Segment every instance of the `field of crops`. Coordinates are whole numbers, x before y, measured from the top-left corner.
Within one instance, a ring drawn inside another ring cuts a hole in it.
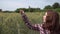
[[[26,26],[22,19],[20,14],[18,13],[0,13],[0,34],[39,34],[39,32],[37,31],[31,30],[27,27]],[[37,12],[31,13],[27,12],[26,14],[31,22],[33,24],[42,23],[42,17],[44,14],[44,12]]]

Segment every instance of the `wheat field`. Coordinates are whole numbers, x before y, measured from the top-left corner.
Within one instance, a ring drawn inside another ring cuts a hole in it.
[[[20,13],[0,13],[0,34],[39,34],[39,32],[34,30],[30,30],[25,24],[23,21],[21,16]],[[26,12],[27,17],[28,17],[32,24],[39,24],[37,23],[41,24],[42,22],[42,16],[43,16],[45,12],[35,12],[29,13],[31,12]]]

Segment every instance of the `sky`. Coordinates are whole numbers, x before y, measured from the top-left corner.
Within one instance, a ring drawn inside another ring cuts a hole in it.
[[[39,8],[43,9],[46,5],[51,5],[55,3],[56,2],[60,3],[60,0],[0,0],[0,9],[4,10],[8,10],[13,11],[17,9],[18,8],[28,8],[29,6],[33,8]]]

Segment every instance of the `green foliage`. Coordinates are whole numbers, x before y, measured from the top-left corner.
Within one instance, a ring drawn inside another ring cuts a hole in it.
[[[40,10],[40,8],[30,8],[30,12],[39,12]]]
[[[5,10],[7,11],[3,11],[0,13],[15,13],[17,12],[13,11]]]
[[[46,5],[44,9],[52,9],[52,6],[48,5],[47,6]]]
[[[34,30],[30,30],[25,24],[22,19],[21,15],[18,13],[0,13],[0,34],[39,34],[39,32]],[[29,13],[31,12],[26,12],[26,14],[33,25],[34,24],[39,24],[37,23],[41,24],[42,22],[42,18],[45,12],[35,12]],[[59,13],[60,15],[60,12]]]
[[[24,10],[26,12],[33,12],[40,11],[40,8],[32,8],[28,7],[30,8],[19,8],[14,11],[18,13],[19,13],[20,10]]]
[[[0,13],[0,34],[39,34],[39,32],[34,30],[30,30],[25,24],[22,19],[21,15],[18,13]],[[42,15],[43,17],[44,12],[39,13],[41,12],[35,12],[29,13],[31,12],[26,12],[26,14],[31,22],[33,23],[31,24],[36,24],[42,22]],[[39,17],[39,15],[40,15],[40,16]],[[36,18],[36,16],[37,16],[37,17]]]
[[[0,12],[2,12],[2,9],[0,9]]]
[[[53,10],[57,11],[55,12],[60,12],[60,8],[57,8]]]
[[[20,10],[25,10],[23,11],[28,12],[28,9],[26,8],[19,8],[14,11],[18,13],[19,13]]]
[[[48,5],[44,7],[44,10],[50,10],[48,9],[53,10],[51,9],[56,10],[60,10],[57,8],[60,8],[60,4],[56,2],[57,3],[55,3],[51,6],[52,5]]]
[[[55,2],[52,6],[54,9],[59,8],[60,8],[60,4],[56,2],[56,4]]]

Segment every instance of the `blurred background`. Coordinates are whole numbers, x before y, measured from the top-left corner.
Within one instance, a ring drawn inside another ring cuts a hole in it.
[[[24,10],[27,16],[33,25],[34,24],[39,24],[37,23],[41,24],[42,22],[42,18],[44,14],[47,10],[53,10],[59,13],[60,16],[60,0],[0,0],[0,34],[39,34],[39,32],[34,30],[31,30],[27,27],[22,19],[21,14],[20,16],[19,10]]]

